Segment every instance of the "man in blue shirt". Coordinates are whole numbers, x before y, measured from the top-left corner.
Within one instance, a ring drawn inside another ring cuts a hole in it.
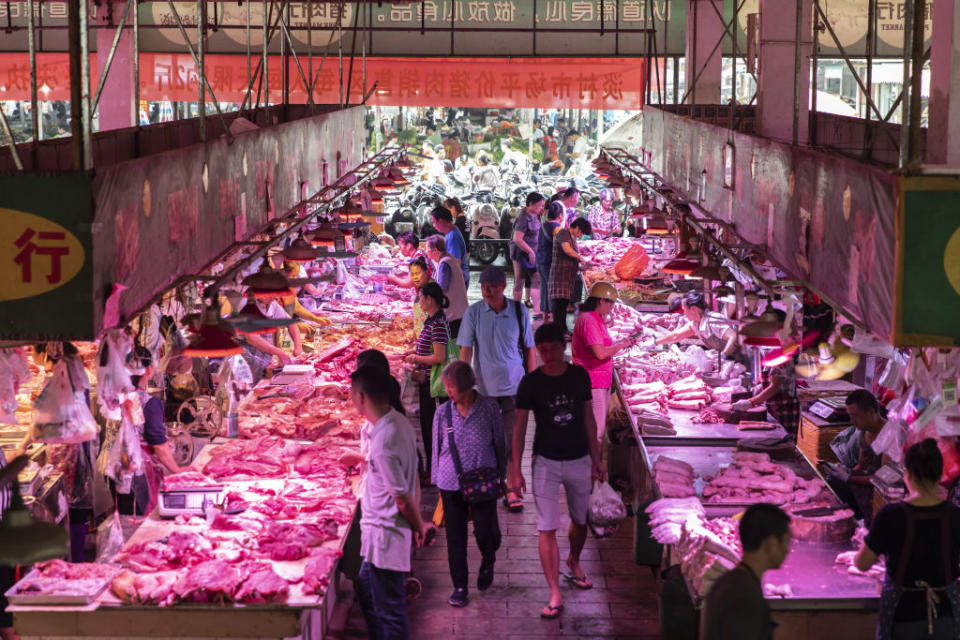
[[[464,237],[454,223],[452,214],[447,208],[437,206],[431,212],[432,224],[445,237],[447,253],[459,260],[465,283],[469,288],[469,264]]]
[[[490,266],[483,271],[480,277],[482,300],[468,307],[463,317],[457,340],[460,350],[460,359],[473,365],[478,379],[478,388],[481,394],[496,399],[502,413],[508,458],[514,423],[516,391],[522,377],[537,367],[532,328],[527,309],[523,304],[505,297],[506,278],[502,268]],[[505,501],[511,512],[522,511],[523,503],[513,490],[509,488]]]

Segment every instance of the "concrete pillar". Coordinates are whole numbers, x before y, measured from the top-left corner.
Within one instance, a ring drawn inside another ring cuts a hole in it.
[[[757,98],[757,130],[760,135],[786,142],[804,142],[808,139],[810,80],[810,60],[812,48],[812,0],[760,0],[760,36],[758,60],[759,66]],[[798,2],[800,6],[801,33],[799,78],[796,69],[796,51]]]
[[[134,53],[132,29],[134,5],[128,15],[127,24],[120,37],[100,98],[98,110],[98,127],[100,131],[137,126],[139,106],[134,104]],[[113,3],[112,8],[112,17],[113,25],[96,30],[98,82],[103,73],[115,33],[116,25],[123,14],[124,3]],[[98,25],[106,25],[108,12],[105,4],[98,9],[96,21]],[[91,81],[91,100],[96,89]]]
[[[960,117],[960,9],[956,2],[939,1],[933,3],[933,26],[931,46],[931,68],[928,134],[926,140],[926,164],[944,164],[960,167]]]
[[[687,0],[685,51],[686,104],[720,104],[721,94],[722,60],[722,46],[713,49],[723,34],[723,26],[719,16],[723,14],[723,0]]]

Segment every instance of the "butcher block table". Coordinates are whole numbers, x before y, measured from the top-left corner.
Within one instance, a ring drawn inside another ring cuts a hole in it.
[[[71,640],[85,638],[113,638],[163,640],[177,638],[196,640],[211,640],[225,638],[250,640],[298,638],[312,640],[325,637],[336,601],[339,573],[334,562],[329,579],[330,583],[324,595],[305,594],[302,583],[291,585],[287,600],[281,603],[234,604],[223,605],[184,603],[169,607],[123,604],[108,588],[89,606],[11,606],[7,609],[15,615],[15,627],[22,640]],[[198,527],[160,518],[156,508],[127,541],[124,547],[166,536],[175,531],[196,531]],[[294,561],[269,561],[280,576],[302,575],[307,558]],[[257,480],[223,480],[222,484],[235,489],[255,483],[260,486],[279,488],[285,483],[285,478],[266,478]],[[217,444],[226,440],[219,438],[198,453],[190,469],[201,470]],[[342,551],[350,525],[340,525],[338,539],[326,542],[321,546]]]
[[[764,575],[764,584],[791,586],[792,595],[784,597],[768,597],[767,602],[777,623],[776,636],[778,640],[798,640],[819,637],[871,638],[876,625],[876,612],[879,601],[879,586],[875,579],[851,575],[846,567],[834,563],[837,554],[856,549],[854,541],[836,543],[795,541],[783,566]],[[716,474],[720,467],[731,463],[736,447],[718,443],[693,445],[679,440],[668,444],[652,443],[649,438],[639,438],[639,446],[648,477],[653,464],[659,456],[663,455],[689,463],[697,475]],[[794,460],[776,462],[788,467],[801,478],[814,478],[818,473],[798,449]],[[747,505],[704,503],[704,508],[708,517],[729,517],[744,510]],[[689,598],[685,611],[670,611],[663,619],[673,619],[678,615],[699,615],[702,601],[687,583]],[[662,548],[661,572],[680,562],[676,548],[669,545]],[[656,492],[655,483],[648,481],[651,492]],[[699,480],[695,485],[702,492]]]

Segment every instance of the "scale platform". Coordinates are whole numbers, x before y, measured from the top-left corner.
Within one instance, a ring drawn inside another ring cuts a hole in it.
[[[294,385],[310,381],[314,375],[314,369],[313,365],[307,364],[302,365],[294,364],[289,364],[284,366],[282,372],[270,378],[269,384],[273,386],[279,386]]]
[[[809,408],[809,412],[827,422],[839,424],[850,424],[850,417],[846,410],[845,397],[831,397],[829,398],[822,398],[813,403]]]
[[[161,491],[159,495],[158,511],[161,517],[172,518],[182,515],[188,516],[203,515],[203,502],[208,499],[215,505],[222,505],[225,498],[224,487],[220,485],[213,485],[205,487],[186,488],[169,491]]]

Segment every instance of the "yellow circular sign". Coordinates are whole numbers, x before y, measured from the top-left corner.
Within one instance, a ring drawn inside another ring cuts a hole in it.
[[[51,291],[69,282],[81,271],[85,261],[85,252],[78,238],[64,227],[49,219],[22,211],[0,208],[0,237],[9,238],[9,242],[0,243],[0,301],[6,301],[32,297]]]
[[[960,295],[960,227],[958,227],[952,235],[947,244],[944,256],[944,269],[947,278],[954,290]]]

